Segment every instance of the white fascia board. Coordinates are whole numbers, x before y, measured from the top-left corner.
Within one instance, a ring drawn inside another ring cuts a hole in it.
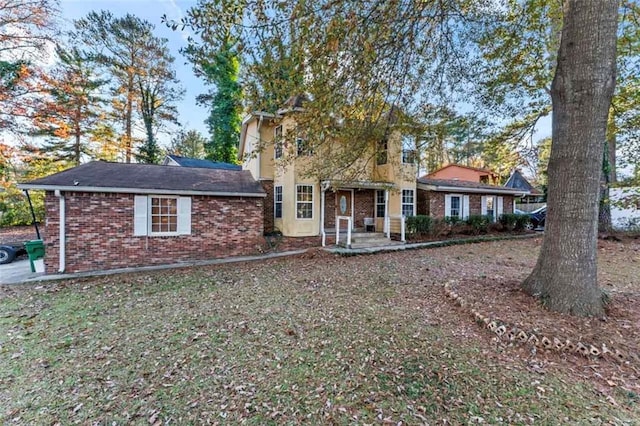
[[[17,184],[19,189],[45,190],[49,191],[80,192],[103,193],[119,193],[142,194],[174,195],[203,196],[234,197],[247,197],[266,198],[266,193],[244,193],[234,192],[212,191],[179,190],[157,189],[133,188],[103,187],[67,186],[19,184]]]
[[[528,191],[524,191],[508,189],[507,188],[503,189],[498,188],[494,189],[490,188],[457,187],[451,186],[443,186],[426,184],[418,183],[417,185],[418,189],[439,192],[473,193],[492,194],[501,194],[519,196],[523,196],[531,193]]]

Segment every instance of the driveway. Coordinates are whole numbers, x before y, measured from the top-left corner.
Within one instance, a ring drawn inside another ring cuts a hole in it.
[[[13,261],[12,263],[0,265],[0,284],[14,284],[21,283],[29,279],[44,275],[43,273],[35,273],[31,272],[30,265],[28,258],[25,255],[23,258],[19,258]]]

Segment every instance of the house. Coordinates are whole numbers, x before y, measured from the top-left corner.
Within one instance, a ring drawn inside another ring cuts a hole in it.
[[[217,169],[234,170],[240,170],[243,168],[239,165],[202,159],[191,158],[168,154],[164,159],[162,165],[174,166]]]
[[[372,142],[367,149],[367,154],[359,158],[345,170],[332,170],[323,177],[313,176],[308,173],[318,162],[348,147],[334,145],[331,152],[308,146],[305,137],[296,124],[296,114],[302,107],[302,102],[296,97],[276,114],[255,111],[243,120],[239,147],[239,156],[243,161],[243,169],[249,171],[255,179],[261,183],[267,195],[264,205],[264,232],[280,231],[284,237],[297,239],[307,245],[325,245],[328,238],[338,230],[369,231],[388,234],[395,228],[399,227],[401,216],[416,215],[416,179],[417,169],[413,159],[411,146],[413,142],[401,136],[400,132],[394,131],[382,141]]]
[[[516,201],[520,204],[526,204],[531,206],[525,211],[532,211],[544,204],[544,193],[531,185],[518,169],[514,169],[504,186],[510,188],[523,190],[529,193]]]
[[[19,185],[22,190],[45,190],[46,230],[45,273],[77,272],[174,263],[255,253],[257,245],[264,241],[262,215],[265,192],[248,171],[213,168],[175,167],[141,164],[128,164],[94,161],[56,174]]]
[[[640,187],[627,186],[623,187],[611,187],[609,195],[611,207],[611,219],[613,228],[619,230],[640,230]]]
[[[450,217],[464,220],[471,215],[484,215],[491,216],[495,222],[500,215],[514,212],[515,198],[527,193],[523,190],[494,185],[490,185],[477,182],[453,179],[435,179],[427,175],[417,179],[417,214],[430,216],[434,218],[441,218]]]
[[[489,170],[471,167],[455,164],[450,164],[424,176],[431,179],[457,180],[474,182],[491,185],[497,185],[499,182],[499,176],[493,172]]]

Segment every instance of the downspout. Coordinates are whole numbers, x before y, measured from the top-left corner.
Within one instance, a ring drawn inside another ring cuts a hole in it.
[[[66,221],[65,210],[65,200],[64,196],[60,190],[56,190],[55,193],[59,200],[59,268],[58,273],[64,273],[66,266],[65,262],[66,256],[66,232],[65,225]]]

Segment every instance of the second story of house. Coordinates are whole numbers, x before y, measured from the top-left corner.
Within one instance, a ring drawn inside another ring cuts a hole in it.
[[[499,185],[499,176],[490,170],[455,164],[450,164],[426,175],[425,178],[435,179],[456,180],[473,182],[491,185]]]
[[[271,180],[275,181],[292,180],[296,182],[305,181],[374,182],[402,187],[415,183],[417,170],[415,152],[415,140],[411,137],[403,137],[400,131],[394,130],[378,140],[369,142],[326,138],[310,138],[303,127],[297,123],[295,111],[286,111],[281,114],[273,114],[262,112],[256,112],[244,117],[239,146],[239,154],[243,169],[249,170],[256,180]]]

